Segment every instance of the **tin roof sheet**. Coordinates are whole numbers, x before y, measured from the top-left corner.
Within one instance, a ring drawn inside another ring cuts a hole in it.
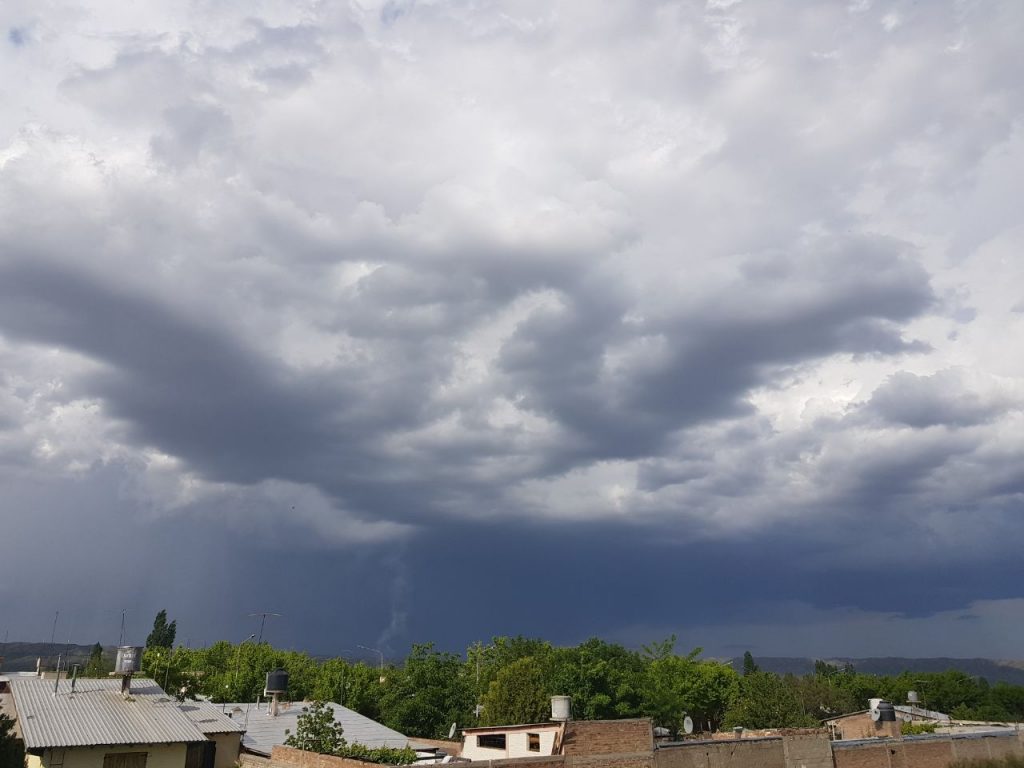
[[[201,730],[153,680],[138,677],[132,681],[129,698],[121,695],[121,679],[78,679],[74,694],[69,680],[60,680],[54,696],[54,681],[34,677],[12,678],[11,684],[19,725],[26,748],[62,747],[125,744],[149,744],[204,741],[205,737]]]
[[[245,729],[242,741],[243,749],[269,756],[273,747],[284,744],[286,728],[293,734],[297,732],[298,719],[309,702],[294,702],[289,704],[280,703],[277,716],[271,716],[267,704],[230,703],[223,705],[236,721],[241,721]],[[348,743],[358,743],[372,748],[383,746],[401,748],[410,744],[410,740],[404,735],[356,712],[338,704],[327,702],[334,712],[334,720],[342,725],[344,737]]]
[[[204,701],[188,701],[179,705],[179,709],[205,734],[243,732],[245,729],[242,723],[233,719],[222,711],[221,705],[217,705]]]

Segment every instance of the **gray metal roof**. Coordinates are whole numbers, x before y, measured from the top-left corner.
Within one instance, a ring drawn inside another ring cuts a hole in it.
[[[205,734],[244,732],[244,727],[242,723],[233,719],[221,710],[221,706],[204,701],[187,701],[179,705],[179,709]]]
[[[277,716],[270,716],[267,703],[263,701],[260,705],[241,703],[223,705],[236,721],[241,721],[246,729],[241,743],[245,750],[269,756],[273,747],[284,744],[286,738],[285,729],[296,734],[299,716],[308,702],[295,702],[288,704],[280,703]],[[372,748],[383,746],[401,748],[410,744],[409,739],[404,735],[356,712],[340,705],[328,702],[334,713],[334,720],[342,725],[344,737],[348,743],[358,743]]]
[[[126,744],[150,744],[205,741],[205,736],[173,699],[166,696],[153,680],[138,677],[132,681],[130,699],[121,696],[121,679],[78,679],[74,695],[69,681],[61,680],[55,697],[54,681],[35,677],[14,677],[10,682],[19,724],[26,748],[35,748]]]

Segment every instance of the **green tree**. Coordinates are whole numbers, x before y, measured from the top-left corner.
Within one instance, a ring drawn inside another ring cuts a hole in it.
[[[173,647],[176,635],[176,620],[168,623],[166,610],[160,610],[154,619],[153,628],[146,640],[146,648],[158,647],[169,648]]]
[[[521,724],[543,722],[548,719],[549,711],[548,694],[544,684],[543,672],[540,663],[531,656],[518,659],[499,671],[491,683],[483,699],[483,723],[487,725]]]
[[[744,652],[743,658],[742,673],[745,676],[760,671],[759,667],[756,663],[750,651],[749,650]]]
[[[321,701],[314,701],[298,716],[296,734],[286,731],[285,745],[306,751],[316,752],[322,754],[335,755],[346,744],[341,724],[335,720],[333,708]]]
[[[678,735],[690,703],[688,695],[696,672],[697,658],[703,649],[697,648],[683,657],[675,653],[676,638],[674,635],[664,641],[643,647],[646,665],[643,686],[641,692],[641,712],[653,719],[655,725],[668,728],[673,736]]]
[[[778,676],[772,673],[760,671],[752,673],[740,679],[738,696],[726,713],[723,723],[728,727],[740,726],[755,729],[808,726],[816,724],[815,720],[804,713],[801,704],[793,690]]]
[[[113,670],[113,665],[106,662],[103,657],[103,649],[100,643],[96,642],[91,649],[89,659],[83,671],[83,677],[94,678],[106,677],[108,673]]]
[[[25,757],[23,742],[15,736],[14,728],[15,720],[4,713],[0,711],[0,768],[23,768]]]
[[[550,694],[567,695],[571,697],[572,716],[577,719],[610,719],[640,715],[640,699],[645,665],[639,655],[619,645],[607,643],[597,638],[592,638],[578,646],[553,649],[546,688]]]
[[[472,684],[460,655],[435,650],[432,643],[414,645],[402,668],[392,670],[383,688],[380,704],[383,721],[400,732],[426,738],[444,738],[453,722],[469,722],[473,704]]]

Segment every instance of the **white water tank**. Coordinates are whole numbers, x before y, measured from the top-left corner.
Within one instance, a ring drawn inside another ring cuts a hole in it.
[[[565,722],[571,719],[570,711],[571,697],[563,695],[551,696],[551,720],[561,722]]]

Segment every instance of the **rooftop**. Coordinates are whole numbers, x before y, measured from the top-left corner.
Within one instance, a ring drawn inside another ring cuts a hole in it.
[[[187,701],[179,705],[179,709],[205,734],[236,733],[242,733],[245,729],[243,723],[229,716],[221,710],[221,706],[204,701]]]
[[[266,702],[260,704],[232,703],[211,706],[224,710],[236,722],[241,722],[245,730],[242,741],[243,748],[251,752],[269,756],[274,746],[283,745],[287,737],[285,733],[286,728],[293,734],[297,732],[298,720],[308,702],[295,702],[288,704],[280,703],[276,717],[270,715]],[[334,711],[334,720],[342,725],[344,737],[348,743],[356,743],[373,748],[382,746],[400,748],[410,745],[410,738],[354,711],[332,702],[326,702]]]
[[[203,741],[206,737],[189,716],[151,679],[137,678],[133,680],[129,698],[121,695],[121,679],[77,679],[74,694],[69,680],[61,680],[54,695],[55,681],[30,676],[11,678],[10,682],[19,725],[27,749],[124,744],[153,744]]]

